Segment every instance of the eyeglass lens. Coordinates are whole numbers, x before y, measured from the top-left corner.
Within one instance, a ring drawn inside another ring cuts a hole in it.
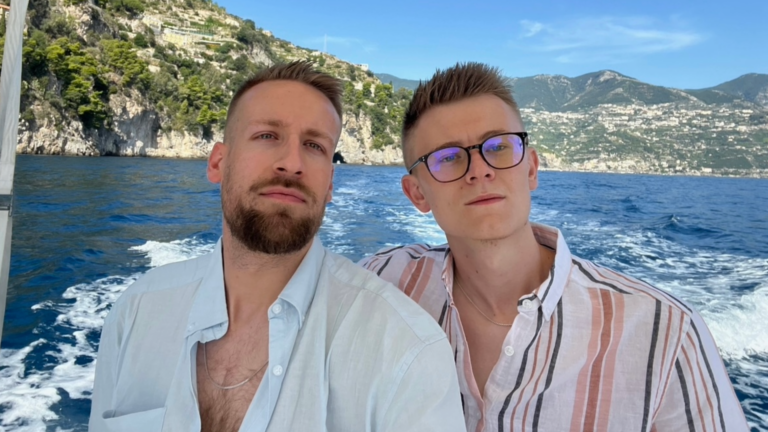
[[[524,154],[524,146],[523,141],[518,135],[506,134],[489,138],[481,145],[481,152],[486,162],[492,167],[498,169],[507,169],[519,164]],[[436,180],[445,182],[459,179],[467,172],[470,160],[469,151],[462,147],[448,147],[436,151],[427,157],[427,163],[429,170]]]

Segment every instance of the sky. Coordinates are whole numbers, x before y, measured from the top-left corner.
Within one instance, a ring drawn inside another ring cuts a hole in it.
[[[610,69],[651,84],[684,89],[706,88],[734,79],[746,73],[768,73],[768,0],[695,1],[671,0],[637,1],[596,0],[576,1],[569,0],[489,1],[444,1],[392,0],[388,2],[292,0],[271,1],[235,0],[215,0],[232,14],[253,20],[257,26],[297,45],[327,52],[349,62],[368,65],[373,71],[410,79],[428,79],[437,69],[448,67],[460,61],[478,61],[497,66],[509,77],[521,77],[543,74],[559,74],[571,77],[600,70]]]

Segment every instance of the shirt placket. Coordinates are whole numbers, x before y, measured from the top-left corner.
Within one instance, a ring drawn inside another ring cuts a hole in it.
[[[522,299],[518,308],[518,315],[504,341],[499,361],[485,386],[485,395],[480,395],[474,377],[469,359],[469,352],[458,311],[452,301],[450,302],[451,318],[451,342],[455,346],[457,368],[462,394],[468,431],[498,431],[498,418],[507,397],[515,397],[521,388],[515,389],[518,374],[521,369],[525,349],[536,336],[536,321],[541,303],[535,295]],[[508,406],[504,414],[508,416],[511,411]]]
[[[268,425],[281,390],[295,336],[292,338],[290,333],[294,325],[292,319],[294,319],[290,304],[279,298],[270,308],[268,313],[269,327],[269,362],[258,389],[244,418],[240,430],[244,431],[265,431]]]
[[[529,301],[524,299],[518,307],[518,314],[514,321],[513,325],[504,340],[499,360],[486,384],[485,414],[486,424],[484,430],[489,432],[500,430],[499,423],[507,424],[520,397],[520,393],[525,386],[525,381],[518,382],[521,377],[529,376],[530,372],[522,369],[530,363],[531,352],[526,353],[526,349],[531,345],[536,336],[536,324],[540,303],[534,295]]]
[[[474,431],[477,425],[483,421],[483,416],[485,404],[474,381],[469,356],[469,351],[459,317],[458,310],[452,302],[450,304],[451,326],[451,343],[455,346],[456,352],[456,359],[457,370],[467,426],[470,432]]]

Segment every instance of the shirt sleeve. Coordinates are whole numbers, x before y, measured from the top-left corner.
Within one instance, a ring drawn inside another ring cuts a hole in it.
[[[713,338],[702,318],[698,313],[694,312],[671,371],[667,387],[662,397],[653,425],[653,430],[658,432],[699,431],[747,432],[749,428],[745,417]]]
[[[385,409],[382,422],[376,432],[465,432],[466,430],[455,365],[451,348],[446,339],[440,339],[421,350],[411,363],[397,387],[390,403]]]
[[[118,310],[113,306],[104,323],[97,355],[90,417],[89,422],[89,432],[98,432],[107,430],[103,415],[105,411],[111,410],[113,403],[113,394],[116,380],[119,348],[118,323]]]

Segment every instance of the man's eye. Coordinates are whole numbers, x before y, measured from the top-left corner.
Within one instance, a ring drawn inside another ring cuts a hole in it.
[[[506,150],[509,147],[506,145],[502,144],[498,144],[490,147],[489,150],[493,152],[498,152]]]
[[[311,148],[319,151],[324,152],[324,148],[320,145],[316,143],[312,142],[308,142],[307,145]]]
[[[257,139],[274,139],[275,137],[275,135],[271,133],[261,133],[256,136]]]

